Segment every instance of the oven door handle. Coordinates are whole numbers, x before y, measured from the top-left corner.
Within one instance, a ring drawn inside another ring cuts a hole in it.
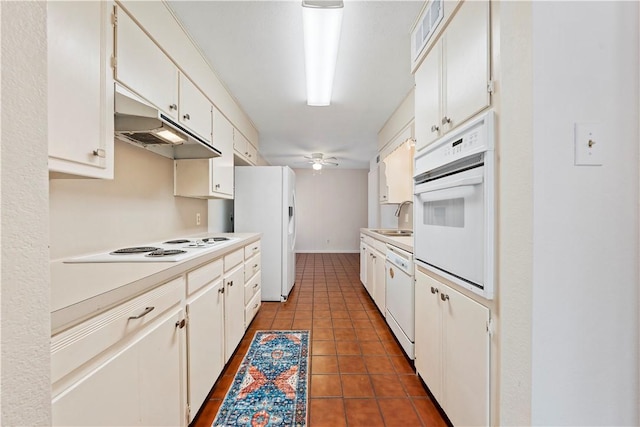
[[[430,202],[444,200],[449,200],[461,198],[466,198],[472,195],[475,191],[475,186],[471,185],[467,185],[465,186],[460,186],[439,190],[430,191],[421,193],[416,195],[420,200],[422,202]]]
[[[433,181],[416,185],[415,188],[414,194],[418,195],[439,190],[447,189],[464,186],[473,186],[477,185],[482,184],[483,180],[483,176],[480,174],[477,175],[454,180]]]

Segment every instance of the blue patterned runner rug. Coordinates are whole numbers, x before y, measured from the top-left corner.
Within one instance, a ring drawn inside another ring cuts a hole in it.
[[[213,426],[253,426],[257,427],[276,426],[305,426],[307,415],[307,397],[309,342],[309,331],[290,330],[292,331],[257,331],[255,336],[213,423]]]

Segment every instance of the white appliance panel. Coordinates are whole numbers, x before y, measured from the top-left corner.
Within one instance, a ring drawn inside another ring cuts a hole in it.
[[[295,234],[290,234],[289,229],[295,230],[294,226],[290,228],[289,207],[293,207],[293,198],[292,194],[295,176],[291,168],[278,166],[261,166],[257,167],[235,167],[234,231],[238,232],[262,232],[261,249],[262,267],[262,301],[281,301],[287,298],[295,279],[295,254],[292,249]]]

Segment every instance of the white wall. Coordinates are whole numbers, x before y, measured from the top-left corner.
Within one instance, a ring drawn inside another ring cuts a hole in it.
[[[92,252],[100,251],[207,231],[207,201],[203,200],[173,196],[173,161],[169,159],[135,146],[115,140],[115,176],[113,180],[71,179],[54,179],[50,181],[50,216],[51,238],[50,242],[51,258],[56,259]],[[196,226],[195,217],[198,211],[201,215],[201,226]]]
[[[367,169],[332,169],[324,168],[319,174],[311,169],[296,169],[296,191],[298,219],[297,229],[296,252],[359,252],[359,229],[367,227]]]
[[[229,232],[233,231],[233,223],[232,219],[233,215],[233,200],[220,199],[208,200],[208,232]]]
[[[1,22],[1,83],[2,105],[1,109],[0,214],[1,258],[0,270],[1,322],[0,425],[13,426],[51,425],[50,384],[50,307],[48,247],[47,164],[47,123],[46,4],[42,2],[0,2]]]
[[[534,223],[532,348],[532,424],[537,425],[638,425],[638,116],[638,2],[533,2],[533,41]],[[596,142],[604,153],[602,166],[574,166],[573,125],[577,122],[598,122],[605,130]]]

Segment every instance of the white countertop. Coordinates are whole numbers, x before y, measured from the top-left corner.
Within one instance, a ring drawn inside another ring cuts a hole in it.
[[[404,236],[400,237],[392,236],[386,236],[382,234],[376,232],[372,229],[366,228],[361,228],[360,231],[365,234],[377,240],[379,240],[407,251],[413,254],[413,236]]]
[[[217,249],[208,251],[199,256],[182,261],[174,262],[126,263],[97,263],[71,264],[58,260],[50,262],[51,280],[51,323],[52,333],[56,333],[150,289],[181,275],[190,270],[240,248],[260,238],[261,233],[215,233],[206,237],[219,236],[236,237],[233,241],[220,245]]]

